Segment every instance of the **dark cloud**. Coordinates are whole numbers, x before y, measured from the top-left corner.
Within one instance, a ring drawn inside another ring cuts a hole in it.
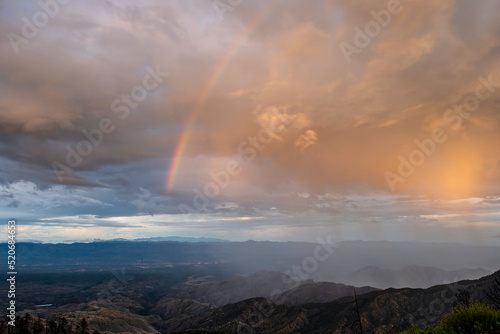
[[[68,3],[16,53],[7,37],[0,40],[0,201],[5,208],[23,210],[31,204],[42,211],[39,216],[70,216],[100,213],[116,217],[125,212],[129,215],[180,214],[179,204],[195,206],[196,196],[216,181],[213,175],[223,173],[230,158],[238,161],[242,171],[212,198],[206,198],[203,214],[275,217],[293,226],[304,211],[312,216],[319,227],[332,216],[339,222],[356,221],[368,226],[412,218],[421,222],[421,215],[446,215],[448,199],[485,198],[472,206],[481,214],[497,205],[500,188],[499,151],[493,143],[500,141],[498,107],[500,87],[489,86],[495,90],[473,113],[461,115],[459,127],[443,119],[446,111],[475,93],[481,77],[500,81],[498,50],[500,25],[496,17],[500,4],[494,1],[401,1],[401,11],[347,62],[340,43],[355,44],[356,27],[363,29],[374,18],[372,13],[387,10],[387,2],[346,1],[244,1],[221,19],[210,1],[131,2],[97,1]],[[426,141],[437,126],[443,129],[448,137],[391,193],[384,173],[397,173],[401,157],[407,159],[418,147],[414,140]],[[0,2],[0,34],[21,33],[23,16],[30,18],[41,8],[35,3],[24,6],[14,1]],[[166,190],[167,176],[180,136],[197,108],[173,189]],[[170,73],[140,101],[127,106],[125,99],[155,69]],[[261,132],[276,122],[275,109],[281,112],[283,131],[269,135]],[[244,150],[254,153],[250,162],[241,157]],[[32,194],[47,195],[50,200],[40,201]],[[64,200],[54,189],[68,195],[65,209]],[[422,204],[424,200],[433,201],[430,207]]]
[[[21,203],[17,200],[12,201],[10,204],[6,205],[10,208],[17,208],[20,204]]]
[[[74,186],[95,187],[104,187],[103,185],[98,183],[83,179],[73,175],[74,176],[63,176],[61,180],[57,179],[49,179],[48,181],[52,183],[58,183],[64,185]]]

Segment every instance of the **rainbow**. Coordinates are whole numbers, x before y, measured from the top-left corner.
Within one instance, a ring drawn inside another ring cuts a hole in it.
[[[193,125],[202,110],[207,99],[212,90],[227,68],[247,37],[254,31],[271,10],[278,0],[270,1],[267,5],[248,27],[247,29],[242,32],[226,53],[216,65],[214,70],[205,85],[197,99],[193,110],[187,119],[186,124],[178,140],[167,172],[166,185],[167,192],[169,192],[173,189],[177,175],[178,175],[181,160],[191,133]]]

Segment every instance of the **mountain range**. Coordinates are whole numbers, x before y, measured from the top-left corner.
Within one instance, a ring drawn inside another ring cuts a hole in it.
[[[21,243],[16,247],[19,273],[16,295],[16,308],[19,316],[29,313],[36,317],[55,321],[63,316],[75,330],[80,319],[86,318],[90,329],[105,333],[172,333],[186,331],[229,333],[356,333],[356,300],[365,333],[396,333],[415,324],[425,327],[437,324],[441,316],[452,309],[458,293],[462,290],[469,291],[473,300],[479,302],[485,301],[484,291],[500,273],[489,271],[498,260],[498,247],[397,243],[384,242],[376,243],[348,242],[325,248],[317,244],[301,243],[249,242],[108,241],[70,244],[45,244]],[[486,269],[463,269],[475,261]],[[382,258],[391,248],[399,251],[386,258]],[[448,251],[429,257],[429,250]],[[4,305],[9,302],[6,295],[0,295],[0,302]],[[324,252],[318,257],[318,249],[330,249],[333,253]],[[462,261],[455,260],[452,255],[462,256]],[[435,266],[438,260],[442,261],[442,266]]]
[[[27,312],[50,321],[64,316],[74,327],[80,318],[86,318],[91,329],[106,333],[171,333],[190,330],[225,333],[357,333],[357,328],[353,325],[357,319],[356,300],[358,304],[363,328],[367,333],[397,333],[416,324],[425,327],[438,324],[440,317],[453,308],[457,293],[463,290],[469,291],[474,301],[481,302],[485,300],[483,290],[492,284],[494,277],[500,276],[500,271],[477,280],[466,280],[450,284],[434,286],[426,289],[394,288],[382,290],[370,287],[356,288],[341,284],[307,281],[298,283],[290,289],[290,277],[277,272],[261,271],[247,277],[237,277],[215,282],[206,281],[209,277],[198,280],[190,276],[174,284],[165,284],[164,279],[168,276],[157,273],[153,275],[132,273],[124,276],[124,283],[115,280],[114,284],[98,279],[85,285],[80,284],[76,278],[72,283],[67,280],[58,285],[72,295],[80,295],[80,300],[56,297],[51,300],[55,305],[48,308],[38,309],[27,307],[21,314]],[[25,286],[33,285],[32,289],[37,289],[38,297],[47,298],[53,296],[51,284],[46,279],[44,283],[24,282]]]

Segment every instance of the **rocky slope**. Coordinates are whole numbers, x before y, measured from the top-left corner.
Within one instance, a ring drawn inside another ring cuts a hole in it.
[[[348,296],[354,296],[354,287],[352,286],[341,284],[325,282],[319,282],[315,283],[304,284],[285,292],[276,298],[271,299],[275,302],[282,304],[294,306],[310,303],[324,303],[336,300]],[[360,287],[355,289],[357,294],[364,294],[370,292],[380,290],[372,287]]]
[[[203,330],[223,331],[227,333],[248,333],[252,332],[265,334],[278,333],[358,333],[356,322],[356,307],[353,297],[345,297],[329,303],[307,304],[299,306],[278,305],[266,299],[260,298],[250,299],[212,310],[203,314],[186,318],[178,322],[172,322],[170,330],[198,329]],[[426,289],[390,289],[382,291],[374,291],[358,296],[358,303],[364,331],[371,333],[397,333],[416,324],[425,327],[439,324],[439,317],[453,308],[456,294],[463,289],[470,291],[473,299],[479,302],[484,300],[482,290],[492,283],[493,275],[474,281],[463,281],[453,284],[436,286]],[[495,274],[500,276],[500,271]]]

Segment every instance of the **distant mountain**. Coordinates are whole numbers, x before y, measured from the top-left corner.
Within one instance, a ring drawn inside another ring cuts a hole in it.
[[[309,303],[328,302],[347,296],[353,296],[354,287],[342,284],[328,283],[323,282],[315,283],[311,280],[305,281],[295,281],[289,276],[281,273],[266,271],[259,271],[247,277],[239,276],[231,279],[218,282],[195,284],[189,282],[177,285],[168,290],[162,295],[163,299],[192,300],[217,306],[222,306],[251,298],[260,297],[271,298],[280,304],[297,305]],[[357,288],[357,293],[360,294],[378,290],[378,289],[370,287]]]
[[[326,282],[319,282],[317,283],[306,283],[285,292],[280,296],[271,300],[282,304],[296,306],[311,303],[324,303],[333,301],[348,296],[354,296],[354,287],[348,285]],[[359,295],[374,291],[378,291],[380,289],[366,286],[357,288],[355,293]]]
[[[20,238],[18,242],[30,243],[61,244],[86,243],[91,243],[98,242],[96,243],[109,242],[158,242],[163,241],[186,242],[231,242],[223,239],[199,237],[198,238],[190,237],[167,236],[165,237],[157,237],[143,238],[131,239],[119,238],[109,239],[91,238],[79,239],[65,240],[57,243],[51,242],[45,242],[40,240],[32,239],[24,239]],[[2,240],[0,243],[6,243],[6,240]]]
[[[24,269],[37,268],[90,268],[159,266],[208,265],[225,264],[232,273],[248,275],[260,270],[283,272],[292,272],[295,266],[300,266],[305,259],[314,256],[319,244],[301,242],[186,242],[164,241],[124,241],[120,240],[85,243],[57,244],[19,243],[16,248],[19,260],[16,255],[16,264]],[[337,279],[368,266],[398,270],[411,264],[416,266],[439,268],[446,271],[456,271],[462,268],[482,268],[486,270],[494,270],[500,267],[500,246],[478,246],[447,244],[380,242],[343,242],[338,245],[330,245],[320,251],[321,256],[330,254],[318,264],[317,270],[303,275],[301,279],[327,280],[339,283],[352,284],[348,279],[340,281]],[[433,282],[417,283],[417,286],[427,286]],[[205,239],[195,239],[201,241]]]
[[[277,290],[281,293],[306,282],[295,282],[287,275],[281,273],[266,271],[259,271],[247,277],[240,276],[227,280],[219,282],[197,284],[185,283],[176,286],[168,290],[162,296],[166,298],[185,299],[189,299],[218,306],[222,306],[243,300],[256,297],[270,297],[273,291]]]
[[[43,241],[35,239],[27,239],[17,237],[16,242],[31,243],[43,243]],[[0,240],[0,244],[6,244],[8,243],[8,239],[2,239],[4,240]]]
[[[231,241],[221,239],[200,237],[199,238],[185,237],[172,236],[169,236],[165,237],[160,237],[142,238],[134,239],[130,241],[137,241],[144,242],[151,241],[153,242],[164,241],[189,242],[229,242]]]
[[[368,285],[383,289],[390,288],[402,288],[406,287],[413,288],[426,288],[435,285],[449,283],[469,279],[477,279],[491,274],[491,271],[480,269],[469,269],[465,268],[452,271],[448,271],[432,267],[412,265],[399,270],[385,269],[373,266],[368,266],[360,269],[348,274],[325,275],[320,278],[328,281],[332,280],[338,282],[358,286],[364,286]]]
[[[428,266],[450,271],[466,268],[481,268],[492,271],[498,270],[500,266],[500,245],[491,246],[448,243],[395,242],[389,241],[342,241],[336,249],[332,257],[328,262],[334,270],[325,267],[325,271],[349,273],[367,266],[396,269],[403,268],[409,265]]]

